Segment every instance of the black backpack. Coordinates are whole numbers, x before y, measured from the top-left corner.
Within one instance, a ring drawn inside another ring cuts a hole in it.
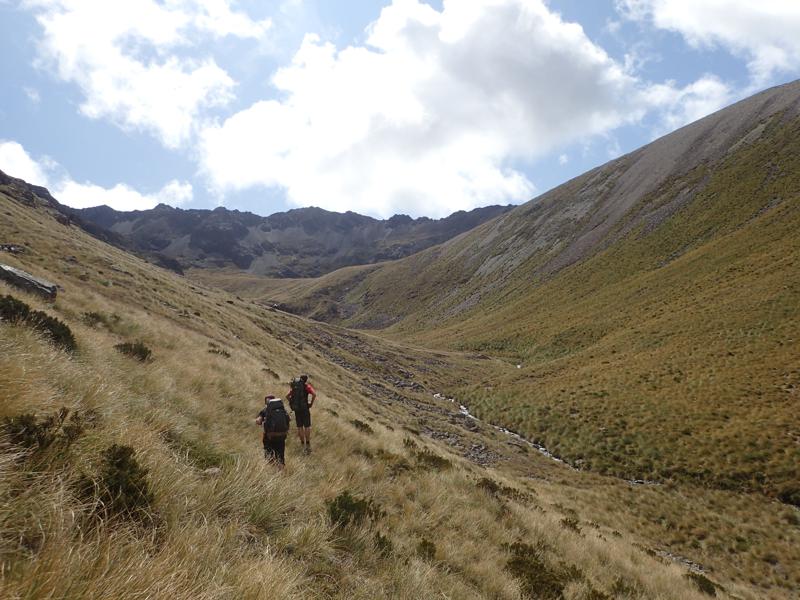
[[[270,401],[267,405],[266,410],[266,414],[263,422],[264,432],[274,434],[286,434],[289,429],[290,419],[281,401]]]
[[[306,389],[306,385],[304,381],[298,378],[297,378],[292,381],[291,385],[290,406],[293,411],[303,410],[307,408],[308,402],[308,395]]]

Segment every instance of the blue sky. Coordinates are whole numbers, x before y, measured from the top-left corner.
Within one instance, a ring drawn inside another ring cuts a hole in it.
[[[396,213],[440,217],[460,209],[498,203],[520,203],[587,170],[752,93],[800,77],[800,2],[793,0],[467,0],[422,1],[325,0],[0,0],[0,170],[49,187],[58,200],[77,207],[106,204],[122,210],[145,209],[162,202],[186,208],[228,207],[264,214],[309,205],[386,217]]]

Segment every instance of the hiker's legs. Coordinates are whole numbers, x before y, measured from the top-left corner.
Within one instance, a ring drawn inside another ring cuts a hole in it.
[[[310,435],[311,421],[310,410],[307,409],[295,412],[296,422],[298,433],[298,435],[305,452],[310,452]]]
[[[265,451],[265,458],[266,458],[277,465],[279,469],[282,469],[285,463],[285,438],[267,438],[264,445]]]

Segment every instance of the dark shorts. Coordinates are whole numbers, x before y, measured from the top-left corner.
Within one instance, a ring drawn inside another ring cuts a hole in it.
[[[276,437],[270,438],[265,435],[264,434],[263,439],[265,458],[272,460],[281,464],[285,464],[285,449],[286,437]]]
[[[298,427],[311,428],[311,420],[310,409],[307,408],[303,410],[299,410],[295,411],[295,415],[296,425]]]

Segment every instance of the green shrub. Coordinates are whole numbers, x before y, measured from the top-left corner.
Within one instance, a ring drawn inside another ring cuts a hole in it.
[[[565,529],[570,530],[576,533],[580,533],[581,531],[578,520],[574,518],[567,517],[561,519],[560,523],[561,527]]]
[[[120,324],[121,320],[120,316],[115,314],[108,315],[98,312],[90,311],[92,312],[83,312],[81,319],[85,324],[91,327],[95,327],[99,325],[104,325],[107,329],[112,330]]]
[[[31,310],[27,304],[11,296],[0,297],[0,319],[8,322],[24,324],[44,334],[54,345],[72,353],[76,347],[76,343],[73,334],[67,325],[57,319],[37,310]]]
[[[426,449],[424,450],[415,452],[414,455],[418,463],[418,467],[427,468],[435,470],[445,470],[450,468],[452,464],[449,460],[438,455]]]
[[[147,477],[147,469],[141,466],[136,458],[134,448],[115,444],[104,450],[100,471],[96,480],[84,478],[80,485],[80,491],[84,497],[93,499],[95,503],[95,515],[107,517],[120,517],[142,522],[152,520],[151,509],[154,498]]]
[[[531,599],[554,600],[562,600],[564,589],[569,582],[583,578],[577,567],[557,568],[550,565],[544,559],[545,549],[542,544],[535,546],[520,542],[516,542],[506,547],[511,555],[505,567],[520,583],[521,590],[524,596]]]
[[[716,596],[716,585],[703,574],[694,572],[686,573],[685,577],[694,583],[698,590],[703,593],[710,596]]]
[[[532,498],[530,494],[502,485],[491,479],[483,476],[476,484],[477,487],[490,495],[498,498],[503,496],[519,502],[523,502],[531,500]]]
[[[33,413],[27,413],[3,419],[2,428],[12,443],[26,449],[38,451],[46,449],[57,442],[63,446],[69,446],[88,427],[93,426],[97,419],[97,415],[94,411],[78,412],[70,413],[69,409],[62,407],[58,412],[39,420]]]
[[[385,558],[390,556],[394,550],[393,545],[389,537],[384,535],[377,531],[374,538],[376,549],[379,555]]]
[[[360,431],[367,434],[374,434],[374,431],[370,425],[364,422],[357,419],[349,421],[353,426]]]
[[[787,485],[778,491],[777,497],[781,502],[795,506],[800,508],[800,486],[796,485]]]
[[[217,344],[213,342],[209,342],[209,346],[208,353],[215,354],[227,359],[231,357],[231,355],[226,349],[220,348]]]
[[[483,490],[489,494],[493,496],[497,496],[500,490],[501,486],[496,482],[486,477],[482,477],[476,484],[478,488]]]
[[[349,491],[346,490],[341,493],[333,500],[327,503],[327,507],[330,520],[332,524],[339,528],[343,528],[362,523],[366,518],[374,519],[379,516],[379,511],[371,499],[360,498],[352,495]]]
[[[422,559],[429,561],[433,561],[435,558],[437,550],[435,543],[423,537],[419,543],[417,547],[417,553]]]
[[[12,417],[6,417],[3,424],[3,428],[12,443],[26,449],[39,450],[49,447],[55,439],[57,431],[66,416],[66,409],[62,409],[58,414],[57,418],[49,417],[40,422],[34,414],[27,413]]]
[[[150,359],[152,353],[150,349],[140,341],[133,343],[128,342],[119,344],[115,346],[115,349],[121,353],[132,357],[142,362],[144,362]]]
[[[25,303],[9,295],[0,298],[0,318],[5,321],[17,323],[26,319],[30,313],[30,307]]]

